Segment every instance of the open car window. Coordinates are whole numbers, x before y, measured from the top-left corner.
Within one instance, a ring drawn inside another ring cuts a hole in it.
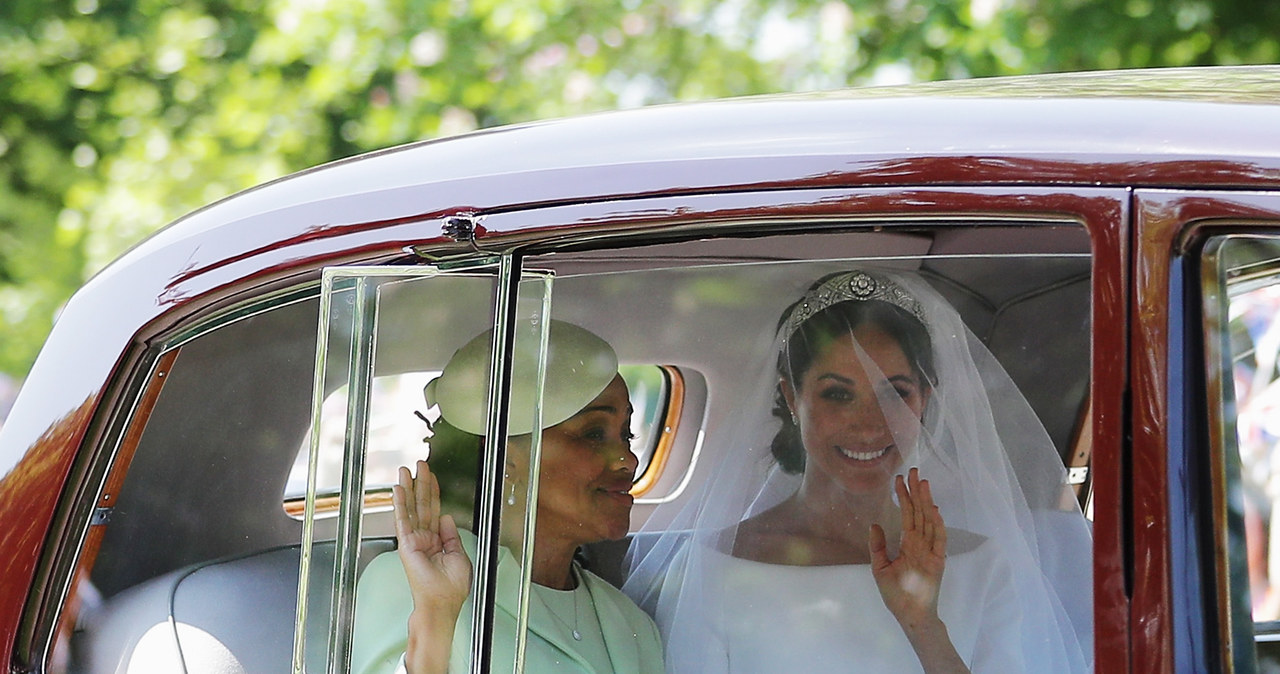
[[[1091,320],[1091,252],[1082,228],[1063,223],[956,227],[932,227],[903,233],[827,232],[773,237],[757,241],[727,238],[628,248],[539,255],[521,260],[524,270],[548,270],[556,276],[546,315],[585,327],[609,341],[622,361],[674,363],[628,379],[634,412],[633,428],[662,420],[651,432],[669,447],[635,478],[649,490],[636,499],[622,540],[602,537],[581,547],[584,570],[619,589],[628,583],[627,547],[641,551],[680,524],[672,515],[695,505],[722,476],[728,452],[749,450],[738,433],[742,401],[759,395],[757,374],[775,358],[770,351],[780,312],[814,279],[859,265],[878,265],[919,276],[955,312],[976,341],[988,349],[1031,410],[1053,455],[1050,471],[1060,473],[1061,492],[1037,494],[1031,514],[1043,533],[1033,554],[1046,577],[1081,590],[1051,609],[1064,626],[1088,638],[1091,633],[1091,543],[1080,507],[1088,500],[1089,451],[1080,438],[1087,434]],[[490,462],[492,446],[473,446],[458,473],[453,460],[414,438],[434,468],[440,460],[441,501],[478,542],[501,511],[497,555],[520,562],[554,507],[561,477],[576,470],[544,454],[517,480]],[[393,664],[403,651],[410,605],[403,584],[397,594],[380,580],[401,563],[385,548],[353,576],[353,621],[331,614],[330,639],[346,629],[356,672],[373,659]],[[422,355],[423,331],[398,328],[396,321],[451,296],[419,280],[396,287],[402,307],[380,313],[367,332],[374,344],[370,383],[397,371],[439,373],[451,353],[488,324],[484,320],[431,333],[432,357]],[[526,574],[518,584],[518,597],[491,596],[489,607],[466,606],[467,627],[495,620],[490,636],[473,631],[471,647],[492,656],[492,667],[504,669],[556,650],[546,631],[548,600]],[[342,412],[346,462],[354,448],[364,456],[365,489],[374,488],[374,422],[376,413],[413,421],[415,409],[435,421],[415,396],[379,398],[371,393],[363,413]],[[379,540],[391,545],[394,519],[386,507],[365,508],[359,518],[361,549]],[[351,418],[369,426],[366,439],[352,439]],[[683,388],[684,409],[671,410],[672,390]],[[376,611],[385,619],[371,629],[362,619]],[[759,259],[762,249],[782,258],[797,250],[797,259]],[[810,259],[815,250],[849,256]],[[386,267],[377,273],[393,278],[397,270]],[[357,352],[350,343],[333,352]],[[642,455],[652,441],[637,442]]]

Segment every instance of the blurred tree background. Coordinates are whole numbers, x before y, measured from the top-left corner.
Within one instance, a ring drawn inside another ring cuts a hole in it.
[[[0,373],[24,377],[64,300],[93,273],[132,244],[184,213],[241,189],[322,162],[389,145],[539,118],[670,101],[869,84],[1067,70],[1276,62],[1280,57],[1280,3],[1267,0],[646,0],[4,0],[0,5]]]

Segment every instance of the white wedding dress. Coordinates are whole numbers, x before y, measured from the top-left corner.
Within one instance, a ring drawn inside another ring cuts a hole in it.
[[[786,566],[744,560],[708,549],[703,570],[716,581],[708,583],[704,605],[690,609],[687,624],[702,625],[702,671],[711,674],[771,674],[781,672],[922,672],[917,659],[901,628],[883,604],[868,565]],[[986,541],[970,551],[949,556],[939,599],[939,613],[958,652],[974,672],[1026,672],[1017,638],[1018,613],[1008,568]]]

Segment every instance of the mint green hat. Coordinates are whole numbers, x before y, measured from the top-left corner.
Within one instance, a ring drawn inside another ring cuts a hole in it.
[[[605,389],[618,372],[617,356],[610,345],[592,332],[573,324],[553,319],[550,323],[542,406],[541,427],[547,428],[563,422],[581,410]],[[486,433],[487,387],[491,358],[493,331],[489,330],[472,339],[454,353],[441,374],[426,385],[424,395],[428,406],[438,406],[442,417],[452,426],[477,436]],[[535,324],[523,322],[516,327],[508,433],[519,435],[532,433],[534,390],[539,342]]]

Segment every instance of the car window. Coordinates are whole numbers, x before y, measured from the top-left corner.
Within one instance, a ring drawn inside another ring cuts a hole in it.
[[[692,546],[756,511],[767,509],[793,489],[795,477],[780,476],[768,450],[777,422],[767,409],[778,381],[774,337],[782,311],[815,280],[859,266],[885,267],[915,275],[945,299],[1017,387],[1047,437],[1050,462],[1039,466],[1057,476],[1054,489],[1026,494],[1036,504],[1029,514],[1044,535],[1035,543],[1038,577],[1069,591],[1022,608],[1038,610],[1035,629],[1068,632],[1051,658],[1080,664],[1092,657],[1091,543],[1088,525],[1077,504],[1088,500],[1089,407],[1091,260],[1089,242],[1080,229],[977,227],[960,232],[923,229],[877,236],[859,232],[766,237],[758,241],[702,239],[692,243],[548,256],[529,263],[554,267],[557,277],[552,310],[600,330],[622,354],[665,351],[664,359],[694,367],[706,379],[707,399],[704,423],[682,431],[696,448],[686,487],[668,503],[634,505],[631,542],[600,541],[586,546],[591,571],[619,585],[673,633],[716,642],[710,635],[738,628],[714,616],[752,618],[749,604],[775,606],[781,613],[799,606],[784,599],[783,577],[716,564],[724,560]],[[672,594],[684,574],[701,564],[718,569],[715,576],[700,576],[713,587],[732,587],[739,600],[699,614],[692,607],[714,606],[733,597]],[[694,659],[689,668],[709,667],[723,652],[698,650],[691,637],[676,639]],[[1014,472],[1028,471],[1024,446],[1010,445]],[[813,624],[812,631],[794,637],[848,642]],[[741,636],[738,643],[766,644],[793,641],[787,637]],[[750,479],[763,485],[758,492],[733,491]],[[769,625],[800,623],[773,613]],[[759,595],[757,589],[780,586],[779,595]],[[815,249],[834,257],[843,251],[849,258],[811,256]],[[895,254],[877,258],[875,252],[888,249]],[[733,501],[736,515],[721,505]],[[953,502],[952,518],[963,521]],[[909,246],[923,252],[902,254]]]
[[[1280,666],[1280,548],[1276,547],[1275,524],[1280,521],[1280,463],[1280,370],[1277,359],[1280,354],[1280,237],[1232,235],[1213,238],[1205,247],[1205,319],[1212,445],[1220,447],[1226,478],[1224,522],[1219,526],[1226,543],[1230,597],[1229,617],[1236,636],[1236,660],[1252,665],[1251,633],[1256,631],[1257,655],[1270,667]]]
[[[478,538],[516,486],[516,506],[502,521],[518,530],[511,556],[522,560],[538,510],[525,485],[554,490],[531,464],[522,479],[486,462],[487,451],[455,444],[436,452],[416,411],[433,420],[421,390],[469,336],[481,333],[496,323],[496,271],[444,275],[425,269],[374,268],[366,273],[367,313],[358,319],[357,285],[331,289],[325,307],[314,288],[232,312],[233,320],[214,320],[170,343],[159,393],[117,502],[92,529],[105,531],[76,645],[76,657],[86,663],[152,655],[178,637],[189,657],[261,659],[270,672],[287,666],[300,560],[308,560],[307,622],[295,633],[307,663],[327,662],[338,625],[351,625],[363,597],[390,613],[382,601],[357,589],[362,572],[395,557],[393,518],[385,499],[372,509],[364,498],[344,522],[343,488],[329,494],[330,517],[312,516],[310,534],[280,507],[290,478],[298,489],[298,440],[314,428],[318,441],[334,437],[331,454],[315,454],[317,513],[326,482],[337,487],[358,476],[367,489],[391,479],[378,471],[426,456],[440,479],[443,508]],[[582,568],[618,588],[626,585],[628,537],[642,548],[678,526],[670,514],[691,507],[720,476],[725,450],[748,450],[761,439],[743,436],[742,402],[754,395],[748,375],[770,365],[769,351],[779,312],[813,278],[865,263],[917,271],[960,312],[967,326],[1001,364],[1042,425],[1085,499],[1089,464],[1081,453],[1087,419],[1090,316],[1090,258],[1087,237],[1055,226],[965,228],[969,241],[917,230],[923,253],[904,258],[900,234],[820,233],[759,239],[752,244],[777,256],[791,249],[858,252],[855,258],[811,260],[806,256],[764,263],[738,239],[707,239],[618,255],[594,251],[529,259],[527,265],[557,274],[550,302],[537,275],[517,285],[514,315],[532,321],[537,314],[586,326],[615,346],[629,390],[636,455],[635,504],[623,539],[582,546]],[[1088,574],[1089,541],[1065,533],[1042,541],[1041,559],[1054,575]],[[515,651],[493,651],[494,644],[536,639],[510,621],[464,645],[493,655],[495,672],[515,668]],[[315,379],[317,316],[328,316],[323,376]],[[1062,611],[1087,625],[1090,595],[1086,591]],[[517,608],[537,591],[525,577],[509,605]],[[354,445],[365,458],[356,477],[345,458]],[[352,383],[360,379],[368,404],[353,404]],[[1037,515],[1049,521],[1072,509],[1054,506]],[[896,254],[880,260],[869,254],[891,242]],[[154,599],[157,612],[149,622],[137,607]],[[239,641],[259,633],[279,647]],[[382,414],[400,426],[383,437]],[[984,253],[983,243],[997,240],[1000,253]],[[407,445],[394,452],[378,457],[385,445]],[[322,400],[314,425],[307,411]],[[351,603],[341,612],[344,586]],[[350,657],[365,657],[356,642]]]
[[[388,414],[410,418],[418,423],[408,455],[395,455],[386,462],[407,463],[430,492],[434,517],[450,516],[458,527],[472,579],[459,596],[467,601],[445,646],[455,669],[466,670],[474,663],[494,671],[510,671],[520,658],[528,558],[534,553],[526,531],[524,490],[537,463],[521,462],[512,445],[537,455],[539,437],[519,428],[522,419],[536,419],[544,412],[538,387],[551,277],[534,272],[516,272],[509,257],[443,273],[431,267],[326,269],[322,295],[322,338],[318,348],[303,541],[304,592],[299,601],[304,620],[318,619],[324,630],[299,630],[294,666],[332,671],[378,671],[393,667],[406,650],[408,618],[414,607],[401,554],[394,551],[395,516],[387,507],[366,508],[365,487],[388,476],[369,473],[381,460],[374,446],[379,419]],[[374,395],[378,377],[407,373],[443,373],[428,391],[401,397]],[[319,480],[328,465],[341,465],[335,516],[327,523],[314,511],[321,502]],[[330,530],[335,538],[331,565],[326,564],[315,535]],[[339,460],[321,454],[325,434],[340,436]],[[427,399],[439,404],[443,419],[427,416]],[[497,385],[516,362],[509,389]],[[502,443],[485,440],[505,428],[509,434]],[[427,503],[426,490],[408,502]],[[455,360],[464,363],[459,372],[445,366]],[[460,388],[472,394],[459,399],[452,393]],[[488,413],[494,403],[506,414]],[[494,641],[516,648],[491,648]],[[429,429],[415,411],[432,421]],[[331,395],[345,384],[346,395]],[[497,513],[505,519],[500,534]]]
[[[304,287],[238,307],[188,328],[165,343],[150,372],[101,494],[81,559],[76,598],[78,613],[69,651],[71,671],[184,671],[199,663],[213,668],[255,671],[288,671],[294,623],[301,525],[279,509],[280,481],[296,450],[297,438],[306,434],[316,339],[317,292]]]
[[[423,404],[420,380],[406,385],[403,397],[382,394],[379,379],[410,373],[431,380],[469,340],[496,324],[502,297],[492,276],[391,268],[332,270],[354,286],[330,289],[330,318],[309,465],[317,498],[324,473],[341,475],[337,509],[328,526],[316,511],[306,522],[315,532],[336,530],[335,574],[313,578],[308,594],[327,593],[338,608],[328,609],[328,633],[316,641],[310,627],[301,653],[309,661],[349,657],[355,672],[393,666],[404,651],[413,600],[394,542],[394,513],[341,498],[375,486],[380,414],[411,423],[404,435],[416,450],[387,464],[425,457],[440,483],[441,508],[465,529],[464,548],[477,569],[475,582],[496,582],[487,595],[473,585],[452,644],[454,663],[467,668],[480,654],[499,672],[573,652],[588,661],[610,656],[575,649],[576,635],[617,627],[603,622],[606,612],[644,643],[637,657],[653,659],[665,601],[647,591],[681,575],[678,566],[695,558],[690,540],[738,521],[685,519],[720,512],[719,489],[740,479],[761,480],[736,506],[745,519],[785,499],[800,477],[783,475],[768,454],[779,363],[775,341],[781,313],[816,280],[869,266],[903,278],[953,325],[933,338],[941,347],[981,354],[946,363],[945,384],[968,377],[990,403],[948,418],[991,415],[983,433],[1014,428],[1020,440],[965,439],[942,430],[909,450],[930,469],[964,546],[957,559],[985,544],[993,557],[955,577],[1013,566],[1020,571],[966,583],[995,617],[1006,612],[995,596],[1021,595],[1047,585],[1072,591],[1016,600],[1039,636],[1054,632],[1055,660],[1082,662],[1092,651],[1091,541],[1081,504],[1088,499],[1088,444],[1092,263],[1088,237],[1079,226],[1060,223],[912,229],[908,234],[869,232],[863,227],[751,240],[703,238],[658,246],[533,256],[522,260],[523,269],[554,273],[554,291],[539,296],[536,273],[513,294],[516,338],[545,317],[585,329],[608,343],[623,367],[633,431],[647,427],[655,439],[628,439],[611,415],[621,407],[606,400],[597,420],[575,427],[575,415],[541,433],[518,433],[520,378],[513,372],[508,415],[472,415],[472,423],[507,423],[506,459],[473,431],[442,438],[439,420]],[[567,588],[547,584],[531,551],[557,536],[572,542],[578,561]],[[941,476],[947,465],[986,465],[969,457],[975,447],[1005,468],[973,472],[1006,476],[1003,488],[963,489]],[[554,591],[591,587],[593,613]],[[323,436],[341,437],[341,460],[323,457],[318,449]],[[986,519],[996,498],[1009,505],[1009,522]],[[595,446],[632,450],[602,464]],[[487,568],[477,549],[485,539],[497,544]],[[958,389],[938,388],[939,400],[970,399]],[[625,474],[634,496],[622,497],[613,478]],[[985,383],[962,371],[972,365],[996,378]],[[722,628],[701,620],[689,626],[691,635]],[[637,588],[644,567],[661,582]],[[1023,532],[988,544],[1006,525]],[[998,590],[997,585],[1025,578],[1033,584]],[[426,443],[423,423],[415,409],[433,422]],[[847,256],[812,259],[814,249]],[[364,282],[364,320],[356,317]],[[507,365],[519,372],[518,347]],[[673,364],[632,368],[637,361]],[[762,261],[760,250],[782,259]],[[771,586],[767,575],[751,586]],[[501,393],[488,382],[485,396]]]

